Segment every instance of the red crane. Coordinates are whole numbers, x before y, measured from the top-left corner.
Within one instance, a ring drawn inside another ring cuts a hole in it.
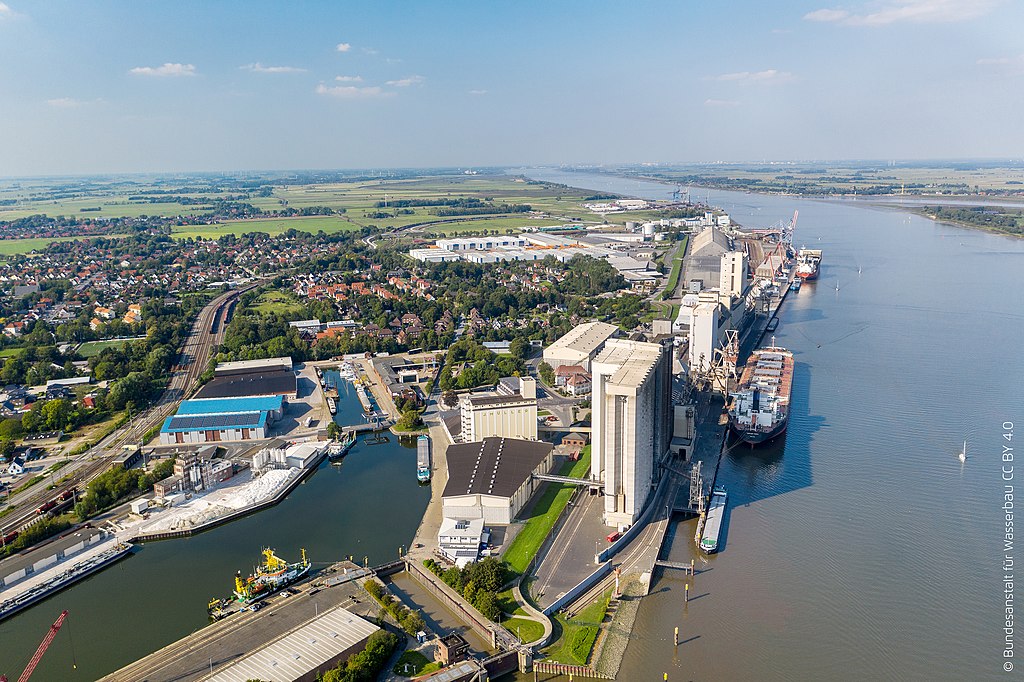
[[[58,632],[67,616],[68,611],[64,609],[50,628],[49,631],[40,644],[24,671],[18,679],[18,682],[25,682],[29,679]],[[0,675],[0,682],[8,682],[8,678],[4,675]]]

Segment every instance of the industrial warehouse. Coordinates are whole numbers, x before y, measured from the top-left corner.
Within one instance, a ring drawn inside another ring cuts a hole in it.
[[[160,443],[166,445],[255,440],[269,438],[271,426],[283,417],[287,399],[297,397],[297,380],[290,358],[273,358],[253,361],[224,363],[216,367],[213,379],[199,390],[194,399],[182,401],[175,415],[165,419],[160,432]]]
[[[538,484],[532,476],[548,473],[553,463],[552,444],[543,442],[507,438],[489,437],[480,442],[450,445],[447,450],[449,477],[443,493],[443,514],[446,519],[483,519],[484,523],[509,524],[529,499]]]

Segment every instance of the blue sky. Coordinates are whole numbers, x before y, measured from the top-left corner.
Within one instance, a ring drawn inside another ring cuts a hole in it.
[[[505,165],[510,164],[909,158],[1023,157],[1024,150],[1024,10],[1018,0],[811,0],[804,2],[408,2],[116,2],[0,0],[0,176],[104,172]]]

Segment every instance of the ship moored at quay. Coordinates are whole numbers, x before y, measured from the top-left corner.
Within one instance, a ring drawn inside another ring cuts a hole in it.
[[[772,346],[754,350],[743,371],[738,388],[733,394],[729,415],[730,425],[742,440],[753,445],[771,440],[785,431],[788,421],[794,364],[793,354],[788,349]]]
[[[797,254],[797,266],[796,273],[799,278],[805,281],[812,281],[817,279],[819,272],[820,264],[822,257],[822,251],[819,249],[811,249],[801,248]]]

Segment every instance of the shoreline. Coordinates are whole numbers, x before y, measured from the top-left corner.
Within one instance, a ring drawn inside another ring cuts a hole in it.
[[[730,188],[697,184],[689,185],[701,189],[727,192],[756,194],[760,196],[789,197],[810,201],[854,203],[889,210],[903,211],[929,219],[936,223],[1018,239],[1024,239],[1024,233],[1014,233],[986,226],[972,224],[961,221],[939,218],[923,210],[926,206],[909,206],[892,203],[905,195],[859,195],[849,194],[813,195],[798,193],[765,191],[752,189]],[[1016,201],[1017,197],[996,198],[990,202],[985,202],[981,195],[915,195],[911,198],[920,201],[935,200],[949,206],[972,207],[979,208],[993,206],[1024,209],[1024,195]],[[664,179],[641,175],[634,176],[617,173],[606,173],[610,176],[628,179],[637,179],[669,186],[675,186],[679,184]]]

